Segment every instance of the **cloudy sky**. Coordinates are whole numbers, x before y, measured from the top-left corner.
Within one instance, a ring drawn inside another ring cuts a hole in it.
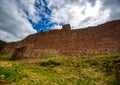
[[[60,29],[63,24],[65,24],[70,23],[73,30],[74,29],[82,28],[90,26],[95,26],[97,25],[108,21],[120,19],[120,0],[1,0],[0,3],[0,40],[6,41],[7,42],[11,42],[20,40],[31,34],[39,32],[42,30],[46,31],[52,29]]]

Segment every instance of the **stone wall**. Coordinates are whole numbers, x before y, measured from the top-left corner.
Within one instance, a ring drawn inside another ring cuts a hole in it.
[[[16,48],[19,48],[24,46],[29,47],[29,50],[31,53],[30,57],[47,56],[65,55],[68,56],[75,55],[73,56],[86,55],[90,55],[103,54],[120,53],[120,21],[118,20],[119,21],[114,21],[94,27],[90,27],[82,29],[71,30],[52,30],[48,32],[43,32],[35,34],[29,36],[23,40],[18,42],[10,43],[4,46],[6,47],[1,51],[4,53],[13,53]],[[66,27],[64,28],[66,29]]]
[[[4,47],[6,43],[5,42],[0,40],[0,54],[1,52]]]

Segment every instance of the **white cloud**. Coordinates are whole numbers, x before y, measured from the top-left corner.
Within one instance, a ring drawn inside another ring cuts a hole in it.
[[[16,3],[18,4],[15,4],[19,10],[21,14],[22,13],[23,14],[24,12],[25,17],[32,20],[35,24],[36,23],[42,19],[39,17],[39,12],[37,11],[40,11],[35,8],[35,2],[40,3],[36,0],[17,0]],[[14,0],[13,0],[14,2],[13,3],[16,1]],[[27,16],[26,14],[27,12]],[[26,13],[25,14],[25,12],[26,12]]]
[[[62,27],[62,26],[58,24],[54,26],[54,29],[61,29]]]
[[[34,24],[34,26],[38,23],[42,25],[46,25],[45,29],[46,28],[51,28],[53,27],[48,27],[55,23],[55,25],[53,28],[56,29],[56,28],[60,29],[62,24],[66,24],[70,23],[72,27],[72,29],[82,28],[90,26],[94,26],[105,22],[110,20],[119,19],[120,19],[120,15],[119,17],[120,11],[119,7],[120,1],[118,0],[115,1],[111,0],[109,2],[106,0],[1,0],[0,5],[0,40],[3,40],[8,42],[21,40],[30,34],[36,33],[36,30],[33,29],[32,25],[28,20],[28,19],[32,21]],[[51,13],[49,16],[49,13],[46,13],[46,6],[50,9]],[[42,21],[42,17],[44,16],[44,19],[48,19]],[[38,7],[35,6],[36,2],[38,5]],[[45,3],[46,1],[47,3],[47,4]],[[50,19],[50,23],[49,21]],[[40,22],[42,23],[39,23]]]
[[[36,33],[36,32],[33,28],[29,21],[28,22],[28,18],[29,18],[35,22],[39,21],[38,20],[37,17],[39,17],[35,15],[36,9],[35,11],[34,4],[35,0],[18,0],[19,4],[18,6],[18,3],[15,1],[17,0],[2,0],[0,4],[0,13],[1,11],[0,16],[0,39],[5,41],[7,42],[16,41],[20,40],[24,38],[30,34]],[[23,11],[27,10],[28,12],[28,17],[25,12]],[[19,6],[21,5],[22,7]]]
[[[96,0],[96,3],[93,7],[91,4],[89,0],[76,0],[78,1],[70,0],[49,0],[48,2],[48,6],[52,11],[51,17],[51,21],[57,23],[58,25],[62,23],[70,23],[73,29],[78,28],[78,27],[81,28],[89,26],[92,26],[100,24],[108,20],[109,16],[109,12],[111,11],[107,10],[103,11],[100,10],[102,6],[102,2],[100,0]],[[86,19],[90,18],[89,19],[89,20]]]

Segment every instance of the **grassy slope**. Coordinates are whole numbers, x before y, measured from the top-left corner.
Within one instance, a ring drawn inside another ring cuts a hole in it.
[[[112,63],[113,60],[120,59],[120,55],[119,54],[115,54],[113,55],[104,55],[88,57],[65,57],[61,56],[55,57],[50,57],[34,59],[24,60],[14,61],[10,61],[9,59],[9,55],[0,55],[0,82],[5,82],[14,83],[17,85],[118,85],[118,83],[115,78],[115,72]]]

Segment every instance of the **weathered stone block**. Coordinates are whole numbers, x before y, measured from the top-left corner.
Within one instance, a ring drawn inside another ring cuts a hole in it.
[[[71,30],[70,24],[66,24],[62,26],[62,30]]]

